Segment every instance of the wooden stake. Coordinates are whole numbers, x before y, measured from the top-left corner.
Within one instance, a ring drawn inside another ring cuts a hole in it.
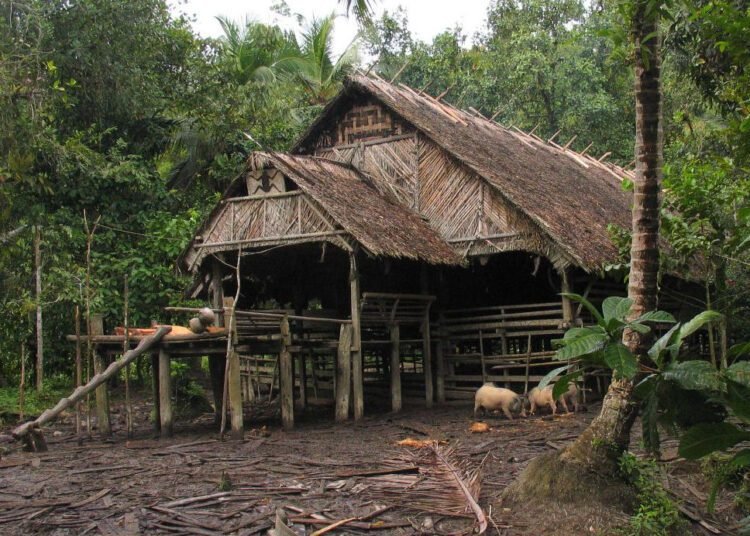
[[[407,59],[407,60],[392,78],[390,81],[390,84],[393,84],[399,77],[410,62],[410,59]]]
[[[19,421],[23,421],[24,419],[25,391],[24,393],[25,379],[25,372],[26,350],[25,342],[21,342],[20,351],[20,367],[19,398]]]
[[[124,321],[124,330],[123,355],[125,355],[130,348],[129,329],[129,298],[128,277],[126,273],[124,277],[124,309],[123,313]],[[130,377],[130,364],[128,363],[125,368],[125,391],[126,413],[126,421],[127,437],[131,438],[133,434],[132,419],[132,408],[131,404],[129,383]]]
[[[84,209],[83,214],[84,224],[84,228],[86,235],[86,264],[85,287],[86,291],[85,295],[86,317],[87,348],[86,359],[86,383],[88,384],[90,377],[91,365],[93,358],[92,329],[91,322],[91,286],[90,282],[91,266],[91,252],[94,235],[101,219],[101,214],[96,220],[91,228],[89,227],[86,210]],[[90,396],[87,392],[86,401],[86,426],[89,439],[91,436],[91,409]]]
[[[42,392],[44,371],[43,363],[44,359],[43,344],[42,294],[42,282],[41,278],[42,270],[41,247],[41,233],[38,225],[35,226],[34,239],[35,277],[36,324],[36,371],[35,376],[37,392]]]
[[[80,305],[75,305],[75,334],[76,338],[75,347],[75,384],[78,389],[82,384],[82,360],[80,322]],[[82,409],[80,401],[76,403],[76,415],[75,419],[76,425],[76,435],[81,442],[81,425]]]
[[[159,410],[160,434],[162,438],[167,438],[173,436],[173,424],[171,398],[171,384],[170,355],[164,348],[160,349],[158,358],[159,364],[158,376],[159,380]]]
[[[391,356],[390,361],[390,380],[392,407],[393,412],[401,411],[402,407],[402,392],[401,377],[400,354],[400,328],[398,324],[392,324],[389,329],[390,331]]]
[[[340,331],[337,358],[335,390],[335,420],[338,422],[346,421],[348,417],[350,399],[351,383],[351,359],[352,337],[352,326],[348,324],[341,324]]]
[[[364,411],[363,358],[362,360],[361,341],[360,304],[360,284],[359,273],[356,260],[356,256],[353,252],[349,257],[350,261],[350,274],[349,276],[350,282],[351,316],[352,324],[352,392],[353,412],[354,420],[359,420],[363,417]]]
[[[279,377],[281,401],[281,409],[282,423],[284,430],[290,430],[294,428],[294,399],[293,395],[294,379],[292,356],[289,350],[291,343],[291,336],[288,318],[284,318],[281,322],[280,326],[281,338],[281,345],[279,357]]]

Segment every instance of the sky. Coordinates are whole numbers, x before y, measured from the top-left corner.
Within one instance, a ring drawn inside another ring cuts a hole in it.
[[[483,26],[490,0],[464,0],[458,3],[454,0],[374,0],[375,14],[377,18],[385,10],[393,12],[402,5],[407,13],[409,29],[417,39],[430,42],[436,34],[459,25],[466,35],[470,37]],[[180,12],[193,16],[195,20],[193,26],[197,33],[203,37],[217,37],[223,34],[215,17],[221,15],[242,23],[247,17],[266,23],[276,23],[285,28],[297,29],[296,19],[282,18],[269,8],[279,0],[173,0],[171,4],[174,12]],[[334,11],[343,12],[337,0],[286,0],[292,13],[299,13],[310,19],[311,15],[324,16]],[[355,20],[343,18],[337,19],[334,46],[334,52],[339,53],[347,47],[356,35],[357,27]]]

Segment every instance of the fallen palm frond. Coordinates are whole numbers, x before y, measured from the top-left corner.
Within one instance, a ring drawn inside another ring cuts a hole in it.
[[[441,446],[437,441],[421,441],[417,451],[412,454],[412,462],[420,468],[418,474],[385,475],[368,478],[368,488],[364,493],[376,500],[400,504],[408,504],[409,508],[425,512],[449,516],[475,516],[479,524],[479,534],[484,533],[488,525],[487,518],[477,502],[480,492],[480,478],[481,464],[473,467],[468,460],[458,456],[454,448]]]

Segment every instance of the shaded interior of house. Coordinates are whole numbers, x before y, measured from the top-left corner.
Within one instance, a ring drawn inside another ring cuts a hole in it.
[[[472,110],[465,112],[401,84],[359,74],[348,78],[340,95],[329,104],[289,153],[254,152],[178,260],[179,268],[195,277],[189,296],[206,301],[216,312],[223,331],[163,340],[153,367],[168,367],[170,359],[209,354],[217,412],[229,409],[233,435],[242,436],[243,407],[279,396],[284,427],[293,427],[296,411],[317,411],[339,420],[358,419],[366,412],[401,410],[404,403],[439,404],[470,399],[479,386],[490,381],[522,393],[535,386],[548,371],[564,363],[555,360],[553,341],[562,337],[566,328],[590,322],[585,309],[560,293],[575,292],[598,304],[605,296],[626,294],[622,277],[608,276],[605,267],[621,261],[608,227],[630,228],[630,196],[620,185],[632,172],[607,162],[606,157],[570,150],[570,141],[546,139],[495,123]],[[689,277],[663,276],[660,307],[678,316],[689,315],[696,286]],[[155,386],[162,434],[171,434],[170,398],[158,394],[169,390],[169,374],[161,372]],[[584,396],[594,396],[604,388],[605,375],[584,377]],[[98,340],[105,352],[108,338]]]

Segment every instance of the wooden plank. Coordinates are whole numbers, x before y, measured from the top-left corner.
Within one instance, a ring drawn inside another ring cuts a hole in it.
[[[337,359],[335,391],[335,418],[337,422],[346,421],[348,418],[351,385],[351,357],[352,335],[352,329],[351,325],[342,324],[340,328],[339,345],[337,353]]]
[[[172,436],[173,432],[173,422],[171,398],[171,385],[170,354],[165,350],[160,348],[159,355],[159,402],[160,409],[159,413],[160,427],[160,434],[162,438],[167,438]]]
[[[351,253],[349,257],[350,261],[350,272],[349,276],[350,284],[351,317],[352,323],[352,352],[351,357],[352,365],[351,370],[352,374],[352,394],[353,416],[354,420],[360,420],[364,414],[364,400],[363,367],[361,345],[360,299],[360,278],[355,254]]]
[[[288,349],[288,345],[291,341],[290,331],[288,319],[284,318],[281,322],[281,330],[282,342],[279,357],[279,375],[281,399],[281,405],[282,425],[285,430],[291,430],[294,426],[294,399],[293,395],[294,379],[292,356]]]
[[[401,377],[400,354],[400,328],[398,324],[393,324],[390,328],[390,342],[391,346],[390,359],[390,384],[392,407],[393,412],[401,411],[402,407],[402,394]]]

